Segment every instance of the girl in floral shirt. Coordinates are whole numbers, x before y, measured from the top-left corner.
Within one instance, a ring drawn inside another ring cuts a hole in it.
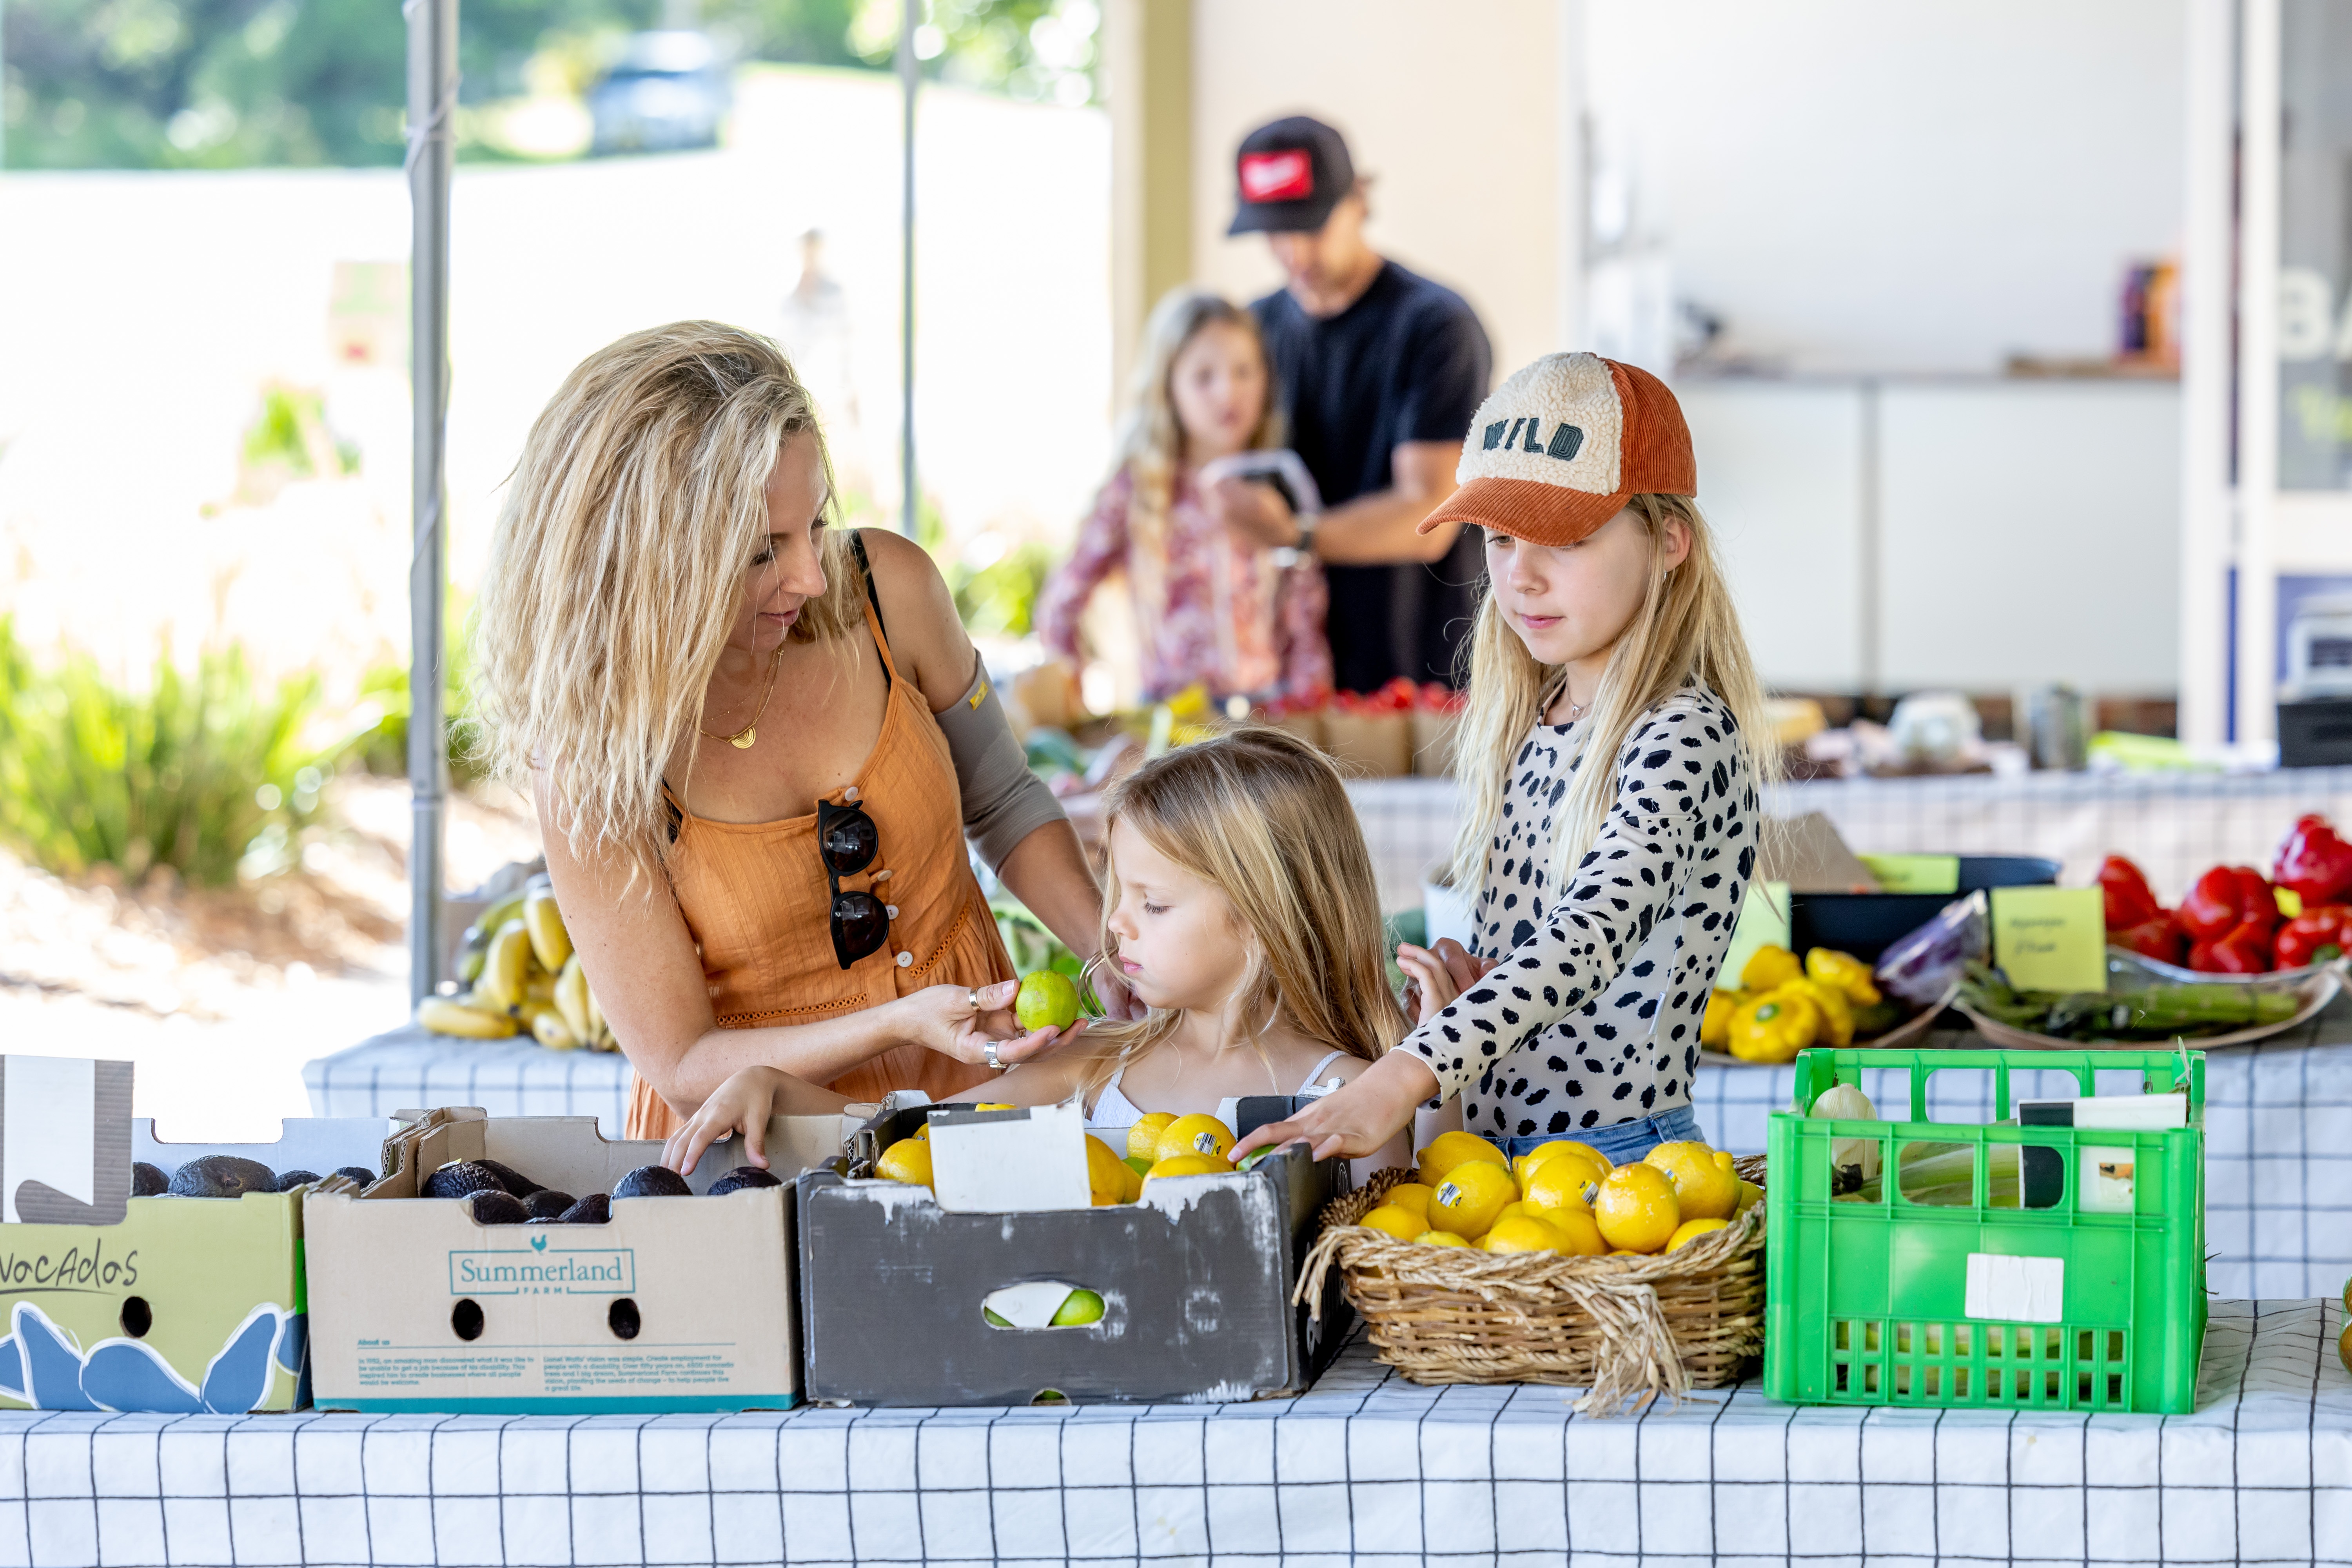
[[[1248,449],[1279,447],[1281,438],[1267,363],[1253,316],[1213,294],[1181,289],[1160,303],[1150,321],[1132,408],[1123,426],[1116,467],[1080,531],[1075,553],[1045,585],[1035,617],[1046,650],[1076,663],[1079,619],[1097,586],[1123,568],[1140,631],[1142,683],[1147,700],[1162,700],[1197,682],[1213,697],[1318,696],[1329,689],[1331,666],[1324,632],[1327,593],[1318,567],[1307,556],[1286,567],[1271,552],[1237,542],[1206,503],[1194,480],[1203,464]]]

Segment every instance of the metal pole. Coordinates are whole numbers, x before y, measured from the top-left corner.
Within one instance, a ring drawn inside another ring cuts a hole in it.
[[[412,203],[411,321],[413,455],[412,648],[408,759],[412,793],[410,958],[412,1001],[433,993],[442,973],[443,822],[446,790],[446,723],[444,710],[445,471],[449,199],[457,84],[457,0],[403,0],[407,34],[407,175]]]
[[[902,21],[896,58],[902,91],[902,286],[901,531],[910,539],[918,535],[919,503],[914,415],[915,351],[915,131],[919,68],[915,50],[915,36],[921,13],[921,0],[902,0]]]

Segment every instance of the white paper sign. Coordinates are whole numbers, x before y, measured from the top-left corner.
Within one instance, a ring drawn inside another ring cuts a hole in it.
[[[1091,1204],[1083,1107],[1075,1103],[1003,1111],[941,1112],[929,1121],[934,1193],[941,1207],[953,1212],[1013,1213],[1087,1208]]]
[[[2061,1258],[1973,1253],[1968,1256],[1964,1312],[1970,1319],[2000,1321],[2052,1323],[2063,1321],[2064,1260]]]
[[[94,1169],[96,1061],[92,1059],[9,1056],[5,1065],[5,1119],[0,1127],[0,1209],[9,1223],[20,1221],[16,1196],[20,1184],[35,1180],[85,1205],[95,1201]]]

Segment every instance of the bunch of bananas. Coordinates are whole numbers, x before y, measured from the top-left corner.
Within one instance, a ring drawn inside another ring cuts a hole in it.
[[[472,989],[457,994],[428,996],[417,1004],[415,1022],[434,1033],[479,1038],[499,1038],[527,1032],[548,1049],[617,1050],[617,1044],[590,987],[543,873],[520,893],[491,907],[465,934],[457,963],[457,979]]]

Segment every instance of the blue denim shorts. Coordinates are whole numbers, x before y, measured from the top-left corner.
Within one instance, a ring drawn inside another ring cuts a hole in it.
[[[1617,1165],[1642,1159],[1650,1150],[1664,1142],[1705,1140],[1694,1110],[1686,1104],[1653,1116],[1565,1133],[1518,1137],[1508,1140],[1504,1151],[1514,1159],[1545,1143],[1568,1139],[1587,1143]]]

